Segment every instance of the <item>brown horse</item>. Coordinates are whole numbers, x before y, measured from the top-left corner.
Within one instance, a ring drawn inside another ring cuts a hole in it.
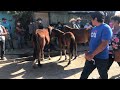
[[[66,25],[65,24],[62,30],[64,32],[71,32],[75,35],[76,39],[76,42],[79,43],[87,43],[89,39],[90,35],[89,37],[90,33],[87,31],[90,31],[84,28],[78,29],[72,28]]]
[[[76,47],[75,42],[75,37],[73,33],[71,32],[67,32],[65,33],[60,30],[56,29],[52,29],[51,36],[52,37],[57,37],[58,38],[58,42],[60,47],[60,57],[58,61],[61,60],[62,56],[62,49],[64,51],[65,55],[65,60],[67,60],[66,51],[67,50],[68,50],[69,56],[69,61],[67,65],[68,66],[71,62],[72,56],[73,58],[73,54],[74,48],[76,51],[76,48],[75,45]]]
[[[42,66],[41,65],[40,61],[43,60],[44,60],[44,49],[45,45],[50,45],[50,31],[49,26],[48,28],[38,29],[34,32],[33,40],[34,44],[34,52],[33,56],[34,62],[33,63],[33,67],[35,67],[36,59],[37,57],[38,61],[38,66]],[[48,49],[49,53],[48,52],[49,58],[50,60],[50,49]]]
[[[83,28],[79,29],[75,29],[70,27],[66,25],[65,24],[62,30],[64,32],[72,32],[73,33],[75,37],[76,46],[77,48],[77,43],[82,43],[87,44],[85,43],[89,42],[90,35],[89,30]],[[77,54],[77,49],[76,52]],[[77,56],[76,55],[76,57],[77,57]]]

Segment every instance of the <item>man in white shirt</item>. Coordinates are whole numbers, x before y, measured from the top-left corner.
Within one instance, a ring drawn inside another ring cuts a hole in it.
[[[5,59],[4,58],[5,50],[5,37],[7,34],[7,32],[4,26],[0,25],[0,40],[1,52],[1,60]]]

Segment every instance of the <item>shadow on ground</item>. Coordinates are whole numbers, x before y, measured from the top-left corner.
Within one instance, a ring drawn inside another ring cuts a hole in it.
[[[120,79],[120,74],[117,75],[113,76],[109,79]]]
[[[33,62],[28,61],[30,62],[15,63],[12,63],[4,66],[0,68],[0,78],[3,79],[19,78],[28,79],[38,79],[36,78],[43,79],[63,79],[75,74],[79,73],[82,69],[83,68],[77,68],[66,70],[64,70],[64,67],[60,65],[59,66],[56,62],[52,62],[44,64],[43,65],[40,69],[38,66],[36,69],[33,69],[32,65],[31,67],[32,63]]]
[[[7,52],[5,56],[6,56],[7,60],[20,60],[29,61],[33,61],[33,50],[31,47],[30,49],[16,50],[15,50],[11,52]],[[84,49],[88,47],[84,46],[78,45],[78,57],[82,54],[84,54]],[[59,56],[60,55],[60,51],[58,50],[52,50],[50,54],[51,57]],[[48,52],[45,52],[45,59],[48,58]],[[64,57],[64,52],[63,55]]]

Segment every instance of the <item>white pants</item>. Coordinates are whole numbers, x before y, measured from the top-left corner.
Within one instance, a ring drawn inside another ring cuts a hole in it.
[[[3,51],[5,51],[5,36],[1,36],[0,39],[0,41],[4,42],[3,43]]]

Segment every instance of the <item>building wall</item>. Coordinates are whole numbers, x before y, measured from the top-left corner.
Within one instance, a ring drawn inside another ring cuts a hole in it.
[[[35,12],[34,15],[33,14],[34,19],[42,18],[43,20],[43,22],[45,26],[49,25],[49,23],[57,24],[57,22],[60,22],[65,24],[69,24],[69,20],[72,18],[76,18],[81,17],[82,18],[82,22],[81,22],[84,26],[86,23],[87,22],[90,20],[90,15],[88,14],[72,13],[68,13],[67,11],[52,11],[50,12]]]
[[[76,18],[75,19],[79,17],[81,17],[83,25],[85,25],[87,21],[88,23],[90,20],[90,15],[88,14],[81,14],[77,13],[76,15],[76,13],[72,13],[64,12],[58,11],[60,12],[51,12],[50,15],[50,23],[57,23],[59,21],[66,24],[69,24],[69,20],[72,18]]]
[[[47,27],[49,24],[49,20],[48,13],[35,12],[33,15],[33,17],[36,21],[38,18],[41,18],[45,27]]]
[[[56,22],[67,23],[69,21],[69,19],[68,21],[69,17],[67,13],[68,12],[64,12],[58,11],[60,12],[50,12],[50,23],[58,23]]]

